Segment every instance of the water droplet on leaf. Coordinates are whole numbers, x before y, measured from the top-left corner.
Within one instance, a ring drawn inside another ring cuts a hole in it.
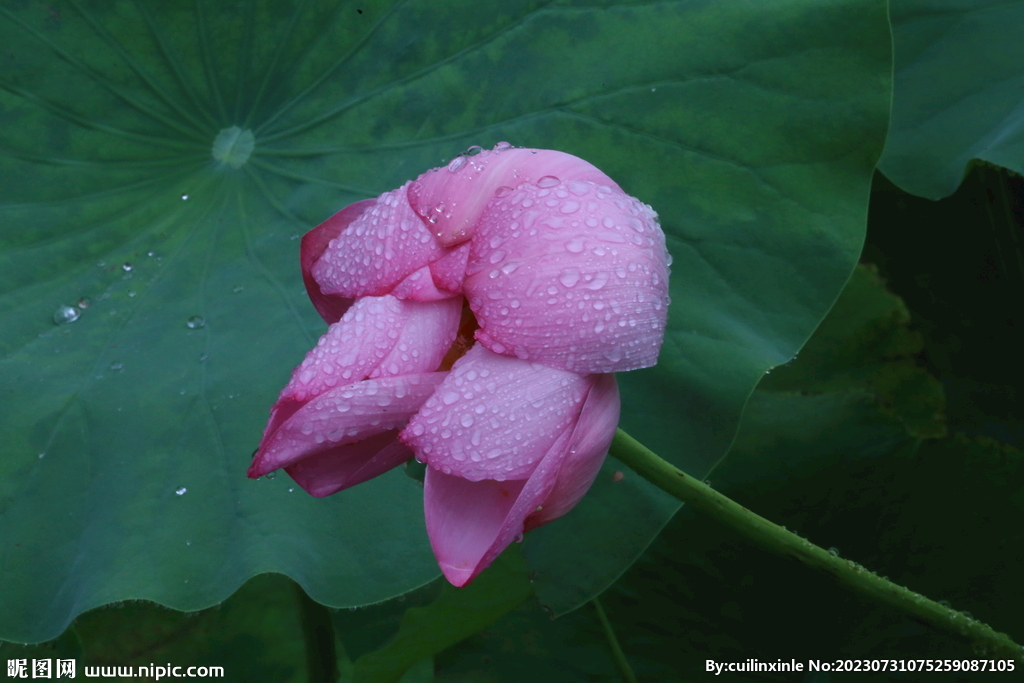
[[[73,322],[80,317],[80,312],[78,309],[68,306],[60,306],[53,315],[54,324],[61,325]]]

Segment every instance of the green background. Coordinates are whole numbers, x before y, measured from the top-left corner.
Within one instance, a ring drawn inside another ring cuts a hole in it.
[[[1022,639],[1011,577],[1020,574],[1020,427],[1012,331],[1024,278],[1019,242],[1020,182],[995,168],[978,166],[956,196],[939,205],[923,200],[951,194],[975,157],[1020,171],[1020,43],[1005,33],[1022,14],[1022,3],[892,3],[892,34],[884,2],[617,3],[531,2],[0,2],[0,388],[0,639],[45,642],[93,607],[55,642],[33,646],[0,645],[0,654],[62,652],[96,662],[149,663],[148,657],[225,666],[239,680],[312,680],[333,643],[342,674],[361,680],[408,680],[550,680],[616,680],[607,641],[588,601],[599,592],[640,679],[692,680],[706,659],[946,656],[962,647],[739,542],[644,482],[611,461],[577,510],[514,547],[472,594],[442,590],[423,530],[420,488],[400,470],[322,501],[309,498],[285,476],[248,482],[243,473],[277,391],[324,327],[305,297],[297,267],[298,236],[347,203],[383,192],[479,143],[558,148],[589,160],[659,212],[674,257],[669,331],[658,368],[622,375],[624,429],[691,475],[709,475],[714,486],[779,524]],[[232,126],[254,131],[253,156],[224,165],[210,156],[217,132]],[[382,606],[327,614],[283,577],[329,608],[358,607],[419,590]],[[82,301],[79,320],[55,326],[53,312]],[[819,329],[862,252],[880,270],[859,269]],[[187,617],[137,600],[189,611],[220,603],[215,610]],[[402,636],[376,654],[402,621]]]

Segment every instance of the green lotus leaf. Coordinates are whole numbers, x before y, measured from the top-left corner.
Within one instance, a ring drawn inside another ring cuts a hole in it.
[[[890,42],[884,2],[656,3],[388,0],[240,0],[227,2],[55,0],[48,4],[14,0],[0,4],[0,380],[6,398],[0,416],[0,638],[26,642],[53,638],[80,612],[120,599],[146,599],[184,611],[218,604],[255,573],[280,572],[296,579],[315,600],[334,607],[376,603],[423,585],[438,574],[424,531],[420,487],[399,470],[325,500],[309,498],[284,476],[249,482],[244,473],[277,392],[324,328],[305,296],[298,268],[298,236],[352,201],[385,192],[476,143],[556,148],[590,160],[660,213],[675,258],[670,329],[658,368],[622,376],[624,428],[692,474],[706,472],[728,449],[746,398],[765,369],[791,358],[830,307],[855,263],[864,233],[869,182],[883,139],[889,105]],[[522,547],[542,597],[557,613],[572,609],[610,583],[638,556],[677,508],[677,503],[634,477],[613,485],[611,463],[591,495],[568,517],[533,534]]]
[[[892,119],[885,150],[879,166],[886,176],[905,191],[934,200],[951,195],[961,183],[968,163],[978,158],[1022,174],[1024,170],[1024,96],[1020,86],[1024,73],[1024,42],[1020,38],[1019,28],[1024,22],[1024,2],[923,0],[893,0],[891,9],[894,44],[895,73]]]

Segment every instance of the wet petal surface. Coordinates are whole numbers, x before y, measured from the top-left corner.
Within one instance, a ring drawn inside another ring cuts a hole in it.
[[[347,229],[350,223],[357,219],[371,206],[375,203],[371,198],[351,204],[305,234],[302,239],[300,253],[300,261],[304,284],[310,299],[316,309],[328,324],[338,321],[352,303],[352,298],[324,293],[312,273],[313,267],[327,249],[330,242]]]
[[[477,338],[493,351],[582,373],[620,372],[655,365],[663,338],[668,306],[668,259],[664,237],[652,209],[612,187],[591,182],[553,179],[525,186],[493,201],[485,214],[472,243],[464,290],[480,326]]]
[[[310,456],[402,427],[434,391],[447,373],[424,373],[395,377],[369,380],[337,388],[320,395],[299,409],[264,440],[248,472],[249,477],[257,477]]]
[[[413,456],[412,452],[397,440],[397,431],[393,430],[358,442],[339,446],[305,458],[286,468],[287,473],[306,491],[315,497],[324,497],[371,479],[399,465]]]
[[[576,505],[589,489],[600,470],[608,451],[619,421],[620,399],[615,374],[595,375],[592,385],[574,429],[568,439],[564,456],[560,462],[554,480],[554,486],[547,494],[540,510],[534,510],[525,521],[525,530],[529,531],[565,515]]]
[[[416,214],[421,217],[442,245],[451,246],[472,238],[486,206],[494,196],[518,187],[524,183],[537,182],[549,176],[595,182],[619,189],[617,185],[601,171],[587,162],[571,155],[553,150],[521,149],[510,148],[497,151],[484,151],[474,156],[462,156],[452,160],[447,166],[429,171],[412,182],[408,192],[409,202]]]
[[[421,458],[440,471],[475,481],[486,479],[527,479],[561,433],[574,425],[593,380],[577,374],[495,354],[478,344],[456,363],[434,395],[426,402],[401,435],[402,440],[413,448]]]
[[[323,293],[348,297],[377,296],[389,293],[392,288],[413,272],[442,256],[444,251],[419,217],[414,213],[407,200],[407,184],[401,188],[383,194],[341,233],[330,242],[322,257],[313,265],[312,274]]]

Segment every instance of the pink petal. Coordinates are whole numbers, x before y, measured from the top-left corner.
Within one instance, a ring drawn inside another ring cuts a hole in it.
[[[370,378],[435,371],[457,335],[461,314],[461,300],[455,299],[433,303],[406,302],[391,296],[378,297],[362,297],[348,310],[340,321],[332,325],[297,368],[272,409],[263,440],[308,401],[328,390]]]
[[[558,436],[528,479],[501,482],[491,480],[471,481],[430,468],[426,471],[424,499],[426,524],[434,553],[446,578],[457,587],[464,586],[489,565],[509,544],[523,533],[564,515],[576,504],[593,482],[606,455],[617,426],[619,411],[619,397],[614,375],[591,375],[587,380],[589,392],[578,422]]]
[[[402,323],[398,329],[391,350],[369,374],[371,378],[421,373],[437,370],[457,335],[462,315],[463,299],[459,297],[432,302],[401,301]],[[390,337],[394,330],[387,330]]]
[[[328,324],[338,321],[352,303],[352,299],[335,295],[328,295],[324,293],[312,275],[313,266],[321,257],[331,241],[344,231],[350,223],[360,217],[365,210],[374,204],[374,200],[366,199],[349,205],[315,228],[306,233],[301,240],[300,260],[304,283],[311,301],[316,309]]]
[[[630,370],[655,365],[664,334],[668,299],[668,257],[665,240],[652,209],[613,187],[572,179],[545,187],[527,184],[490,203],[479,225],[471,249],[464,289],[481,328],[476,338],[493,351],[580,373],[604,373]]]
[[[472,238],[485,207],[494,195],[548,177],[584,181],[591,181],[618,189],[617,185],[597,168],[582,159],[554,150],[508,149],[502,151],[484,151],[472,157],[457,157],[445,168],[434,169],[422,175],[409,186],[408,197],[413,210],[426,222],[441,244],[451,246]]]
[[[439,289],[433,278],[432,271],[428,265],[412,273],[393,288],[391,294],[399,299],[423,302],[433,302],[460,296],[460,293]]]
[[[435,390],[447,373],[423,373],[419,374],[369,380],[333,389],[315,398],[297,410],[275,430],[265,437],[248,472],[248,477],[255,478],[282,467],[286,467],[306,458],[392,430],[401,428]]]
[[[467,242],[448,250],[445,256],[430,264],[430,268],[434,281],[442,288],[452,292],[461,293],[471,244]]]
[[[555,478],[555,485],[545,498],[541,510],[531,513],[524,524],[526,532],[563,516],[572,509],[589,489],[600,470],[609,449],[619,421],[620,407],[620,397],[614,374],[590,375],[592,385],[572,434]]]
[[[412,457],[412,452],[397,440],[397,432],[393,430],[355,443],[339,446],[305,458],[286,468],[289,475],[304,489],[313,496],[323,497],[364,482],[393,468]]]
[[[501,482],[490,480],[474,482],[440,472],[428,466],[425,479],[424,504],[426,526],[434,553],[446,578],[457,587],[464,586],[491,563],[509,544],[524,532],[526,518],[537,510],[553,488],[560,464],[564,457],[572,429],[561,434],[527,480]]]
[[[453,475],[446,475],[428,466],[425,477],[424,505],[427,530],[435,556],[444,575],[454,586],[463,587],[482,570],[481,562],[495,542],[508,516],[526,483],[524,480],[499,482],[490,480],[471,482]]]
[[[300,402],[304,402],[333,388],[366,379],[394,347],[400,329],[414,314],[406,304],[392,296],[358,298],[338,323],[332,324],[299,366],[293,371],[291,379],[281,393],[282,398],[288,397]]]
[[[444,381],[410,421],[400,438],[435,469],[472,481],[487,479],[527,479],[562,432],[574,426],[591,384],[588,379],[573,373],[498,355],[476,344],[454,366]]]
[[[389,293],[391,289],[410,274],[442,256],[444,251],[418,216],[412,211],[407,199],[407,184],[399,189],[383,194],[331,242],[311,271],[323,293],[347,297],[378,296]]]

